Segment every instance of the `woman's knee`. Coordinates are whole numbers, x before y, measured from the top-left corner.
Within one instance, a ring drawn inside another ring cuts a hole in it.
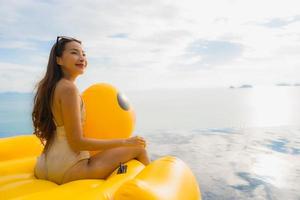
[[[145,148],[141,146],[139,146],[137,147],[138,151],[137,149],[139,155],[143,155],[147,154],[147,152]]]

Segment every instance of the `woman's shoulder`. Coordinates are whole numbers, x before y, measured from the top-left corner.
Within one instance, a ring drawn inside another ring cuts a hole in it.
[[[78,92],[78,89],[75,84],[71,81],[64,79],[62,79],[58,81],[56,88],[58,91],[64,93],[69,91],[70,93],[70,91],[73,92]]]
[[[76,86],[73,82],[63,79],[62,79],[57,83],[56,88],[57,91],[56,92],[58,95],[60,97],[64,95],[77,94],[79,94],[78,88]]]

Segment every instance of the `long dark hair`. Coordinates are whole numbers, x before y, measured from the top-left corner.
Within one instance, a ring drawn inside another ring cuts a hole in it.
[[[46,74],[43,79],[36,84],[37,91],[34,97],[33,101],[33,105],[32,118],[34,130],[33,134],[34,134],[39,138],[41,142],[44,146],[44,152],[47,151],[49,144],[53,137],[53,133],[57,129],[53,120],[53,114],[51,108],[53,101],[54,92],[56,87],[57,82],[63,77],[63,73],[61,67],[57,64],[56,57],[61,57],[65,49],[65,45],[69,42],[74,41],[81,43],[81,42],[75,39],[69,38],[61,38],[60,41],[58,36],[56,43],[52,47],[49,57]]]

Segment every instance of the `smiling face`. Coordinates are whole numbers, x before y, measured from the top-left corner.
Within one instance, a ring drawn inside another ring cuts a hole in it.
[[[84,73],[85,69],[87,66],[87,61],[85,53],[82,48],[81,44],[75,41],[71,41],[71,42],[66,43],[63,53],[61,57],[57,57],[57,64],[59,64],[60,65],[65,76],[76,78],[79,75]]]

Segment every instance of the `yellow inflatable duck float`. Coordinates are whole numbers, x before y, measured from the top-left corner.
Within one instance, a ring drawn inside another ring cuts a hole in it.
[[[181,159],[171,156],[165,156],[154,161],[145,167],[142,163],[134,159],[122,165],[127,166],[127,170],[122,172],[121,166],[117,169],[106,179],[86,179],[78,180],[59,185],[53,182],[36,178],[34,175],[34,169],[37,157],[42,153],[43,146],[38,138],[34,135],[21,135],[13,137],[0,138],[0,200],[12,199],[17,200],[64,199],[109,200],[201,200],[201,193],[196,179],[189,167]],[[118,92],[118,90],[109,84],[100,83],[93,85],[84,91],[82,95],[86,110],[86,120],[83,128],[85,137],[102,138],[125,138],[130,136],[134,128],[135,116],[134,112],[125,96]],[[91,135],[91,133],[97,133],[97,135]]]

